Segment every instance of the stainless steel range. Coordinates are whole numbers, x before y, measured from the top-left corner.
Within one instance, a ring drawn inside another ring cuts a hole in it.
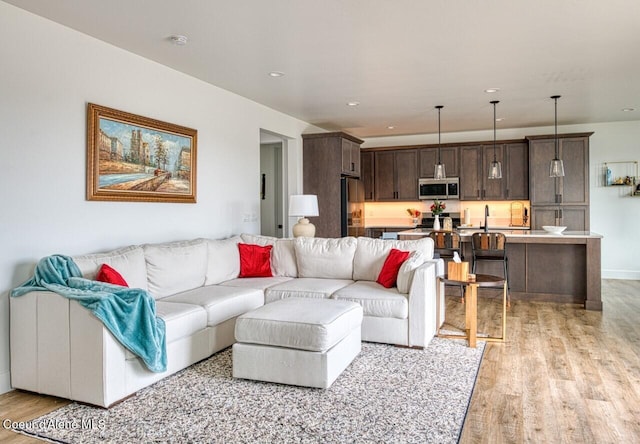
[[[444,217],[451,217],[452,223],[454,229],[458,227],[461,223],[460,213],[442,213],[440,216],[440,222],[442,227]],[[433,228],[434,221],[435,219],[433,215],[423,218],[421,224],[417,225],[417,228]]]

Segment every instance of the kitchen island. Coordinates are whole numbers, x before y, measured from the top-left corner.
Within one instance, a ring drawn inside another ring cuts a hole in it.
[[[601,291],[601,235],[593,232],[567,231],[560,234],[552,234],[545,231],[531,230],[489,230],[504,233],[507,239],[506,249],[509,260],[509,280],[510,294],[513,299],[567,303],[579,303],[589,310],[602,310]],[[461,230],[460,234],[462,243],[464,260],[471,262],[472,258],[471,241],[473,230]],[[478,262],[476,273],[502,275],[502,263]],[[399,232],[400,239],[411,239],[428,236],[431,230],[418,228]]]

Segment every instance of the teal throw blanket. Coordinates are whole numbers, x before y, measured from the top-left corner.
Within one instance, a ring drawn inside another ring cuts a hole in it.
[[[78,267],[69,256],[53,255],[41,259],[37,265],[33,277],[11,292],[11,297],[17,297],[32,291],[50,290],[67,298],[76,300],[95,315],[115,337],[120,343],[143,360],[150,371],[157,372],[166,371],[167,365],[165,327],[164,321],[156,316],[155,301],[145,290],[125,287],[84,279]]]

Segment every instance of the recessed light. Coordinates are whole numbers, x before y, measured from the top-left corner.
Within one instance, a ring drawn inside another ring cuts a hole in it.
[[[631,112],[635,111],[635,108],[623,108],[622,111],[625,112]]]
[[[487,93],[495,93],[501,90],[498,88],[489,88],[484,90]]]
[[[284,72],[276,71],[271,71],[270,73],[269,71],[269,76],[274,77],[281,77],[285,75],[285,73]]]
[[[173,35],[169,37],[171,41],[174,45],[180,46],[184,46],[186,45],[188,41],[188,37],[183,35]]]
[[[391,125],[390,125],[386,127],[388,128],[387,129],[391,130],[395,129],[395,126]]]
[[[360,104],[360,102],[356,101],[350,101],[346,103],[348,104],[347,105],[352,107],[359,106]]]
[[[506,119],[502,118],[496,118],[496,122],[500,122]]]

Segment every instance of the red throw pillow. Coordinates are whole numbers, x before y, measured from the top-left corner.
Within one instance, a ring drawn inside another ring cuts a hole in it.
[[[128,287],[128,284],[121,274],[107,264],[102,264],[98,272],[96,279],[97,281]]]
[[[399,270],[404,262],[408,259],[410,252],[395,249],[391,249],[380,272],[376,282],[378,283],[386,288],[390,288],[396,285],[397,278]]]
[[[272,245],[262,246],[251,244],[238,243],[240,258],[240,278],[253,277],[272,277],[271,266],[270,262]]]

